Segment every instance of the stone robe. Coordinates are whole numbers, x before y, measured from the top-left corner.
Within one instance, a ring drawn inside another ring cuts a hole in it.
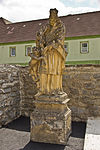
[[[41,39],[45,39],[44,48],[42,54],[44,57],[44,59],[41,64],[40,71],[40,91],[43,93],[49,93],[59,90],[57,91],[62,91],[62,73],[64,69],[65,57],[65,51],[63,46],[64,44],[64,27],[62,23],[60,21],[57,25],[56,23],[55,26],[51,28],[47,24],[46,30],[43,35],[43,38]]]

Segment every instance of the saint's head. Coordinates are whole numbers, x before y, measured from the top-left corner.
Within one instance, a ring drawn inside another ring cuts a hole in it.
[[[50,9],[50,11],[49,22],[51,26],[55,26],[53,25],[55,24],[57,19],[58,19],[58,11],[55,7],[54,9]]]

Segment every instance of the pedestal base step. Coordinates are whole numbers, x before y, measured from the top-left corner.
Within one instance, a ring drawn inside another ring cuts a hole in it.
[[[53,95],[49,96],[47,95],[43,95],[39,97],[36,97],[36,99],[34,102],[35,106],[35,110],[32,112],[31,117],[31,137],[30,137],[32,141],[38,142],[51,143],[58,144],[62,144],[66,145],[67,140],[69,135],[70,135],[71,131],[71,110],[68,108],[67,103],[69,100],[66,93],[61,94],[63,95]]]
[[[46,112],[42,112],[40,116],[40,113],[36,112],[34,111],[31,115],[31,140],[37,142],[51,143],[58,144],[62,144],[66,145],[67,144],[67,140],[71,132],[71,111],[69,110],[64,114],[60,114],[56,112],[54,114],[54,112],[52,113],[48,112],[48,115]]]

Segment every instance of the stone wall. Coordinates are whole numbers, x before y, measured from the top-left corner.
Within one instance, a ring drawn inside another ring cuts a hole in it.
[[[19,77],[19,69],[11,65],[0,65],[0,126],[1,126],[8,123],[16,118],[20,116],[20,105],[19,107],[20,101],[20,94],[19,90],[20,92]]]
[[[89,65],[87,66],[67,66],[65,72],[63,76],[63,88],[66,93],[67,93],[70,100],[68,104],[70,108],[72,111],[72,120],[79,121],[86,121],[88,117],[100,117],[100,65],[96,66],[97,65]],[[27,67],[22,67],[20,66],[18,67],[10,65],[0,65],[0,126],[6,124],[11,121],[15,119],[21,115],[26,116],[30,116],[30,114],[34,109],[34,103],[33,105],[34,96],[37,92],[36,84],[33,81],[30,75],[29,74],[29,68]]]
[[[21,114],[25,116],[30,116],[30,114],[34,109],[34,103],[33,105],[34,96],[37,92],[37,90],[35,82],[33,82],[32,78],[29,74],[29,68],[27,67],[21,67],[20,70],[20,94],[21,98],[20,105]]]
[[[63,87],[64,91],[68,94],[68,96],[70,99],[69,106],[72,111],[72,120],[79,121],[86,121],[88,117],[95,117],[100,116],[100,65],[96,66],[96,65],[84,65],[80,66],[67,66],[65,72],[63,76]],[[29,116],[31,112],[32,111],[34,110],[34,106],[32,102],[34,98],[34,95],[37,91],[35,83],[32,80],[31,76],[29,76],[28,71],[28,66],[26,69],[26,67],[22,69],[21,70],[20,78],[21,84],[21,111],[23,115]]]
[[[70,99],[69,106],[72,111],[72,119],[76,121],[86,121],[88,117],[100,117],[100,65],[88,65],[84,66],[76,66],[66,67],[65,75],[63,77],[63,86],[64,90],[68,95],[68,96]]]

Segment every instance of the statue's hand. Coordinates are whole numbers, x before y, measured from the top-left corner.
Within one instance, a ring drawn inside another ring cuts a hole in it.
[[[49,45],[48,45],[44,48],[43,53],[45,56],[45,53],[55,47],[53,46],[55,45],[51,44]]]
[[[58,45],[57,43],[52,43],[52,48],[57,49]]]
[[[39,56],[39,60],[43,60],[44,58],[42,55],[40,58]]]

